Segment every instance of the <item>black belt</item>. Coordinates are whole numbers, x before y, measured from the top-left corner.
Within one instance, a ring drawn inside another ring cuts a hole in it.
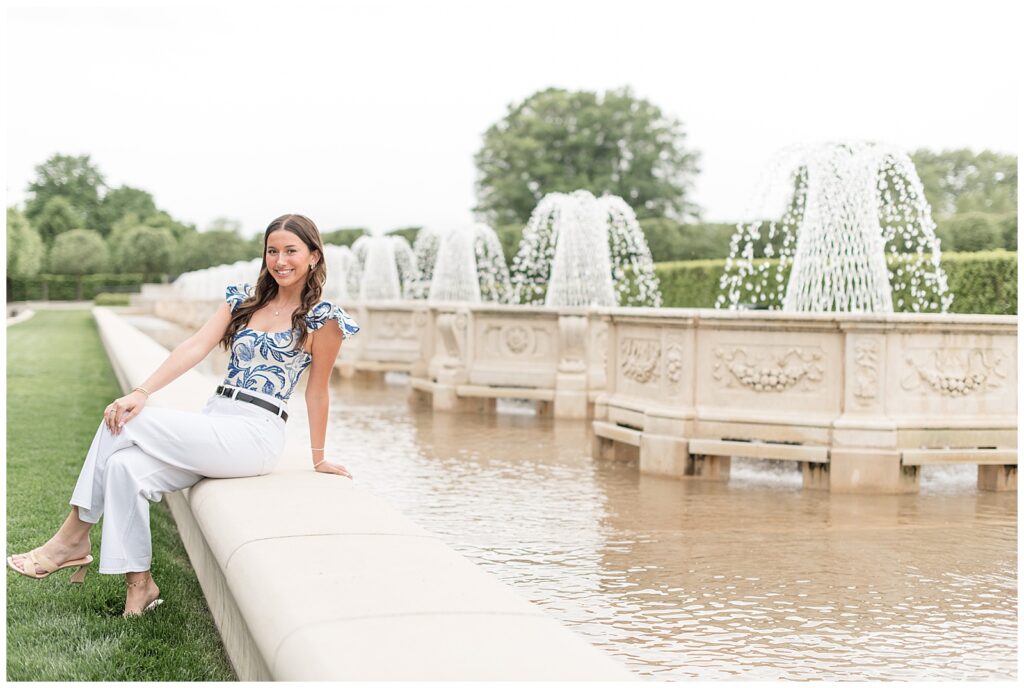
[[[286,422],[289,416],[285,410],[272,403],[234,388],[223,387],[222,385],[217,387],[216,392],[219,395],[240,401],[254,404],[271,412],[275,415],[279,415]]]

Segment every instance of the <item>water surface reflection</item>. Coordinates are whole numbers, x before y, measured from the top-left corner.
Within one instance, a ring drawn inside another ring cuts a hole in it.
[[[946,469],[925,479],[920,495],[864,497],[801,490],[799,475],[790,465],[737,461],[730,484],[701,484],[640,475],[632,465],[591,461],[587,425],[520,414],[463,417],[408,408],[403,385],[341,383],[336,386],[331,433],[343,433],[348,448],[334,457],[351,468],[358,480],[451,545],[644,676],[661,679],[703,678],[844,679],[1013,678],[1016,674],[1016,495],[977,492],[971,468]]]

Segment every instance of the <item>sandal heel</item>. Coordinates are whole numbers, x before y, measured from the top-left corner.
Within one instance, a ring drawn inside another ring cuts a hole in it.
[[[70,583],[75,584],[83,584],[85,579],[86,574],[88,569],[88,564],[78,566],[75,572],[71,575],[70,579]]]

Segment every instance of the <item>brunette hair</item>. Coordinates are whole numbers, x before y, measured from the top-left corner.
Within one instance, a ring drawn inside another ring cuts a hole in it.
[[[293,312],[291,317],[292,327],[298,334],[294,348],[302,348],[308,335],[305,316],[319,301],[326,279],[326,263],[324,259],[323,244],[318,229],[312,220],[302,215],[294,214],[286,214],[275,219],[266,228],[264,236],[262,264],[253,295],[241,302],[234,312],[223,337],[220,343],[226,351],[230,348],[234,335],[247,324],[253,314],[274,298],[278,292],[278,285],[268,269],[266,258],[268,237],[272,232],[281,229],[294,233],[302,240],[309,250],[319,252],[319,258],[316,263],[316,267],[308,271],[306,282],[303,288],[300,306]]]

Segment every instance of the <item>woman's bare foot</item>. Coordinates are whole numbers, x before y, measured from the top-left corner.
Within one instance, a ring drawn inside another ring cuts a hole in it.
[[[91,543],[87,532],[84,538],[73,540],[66,540],[57,533],[50,540],[39,548],[40,552],[58,566],[62,565],[66,562],[83,558],[91,553]],[[26,557],[22,555],[13,555],[11,558],[16,567],[26,572]],[[36,574],[42,574],[46,572],[37,564],[34,568]]]
[[[130,573],[126,574],[127,593],[123,617],[141,615],[147,606],[159,598],[159,589],[152,578],[151,573],[147,572]]]

